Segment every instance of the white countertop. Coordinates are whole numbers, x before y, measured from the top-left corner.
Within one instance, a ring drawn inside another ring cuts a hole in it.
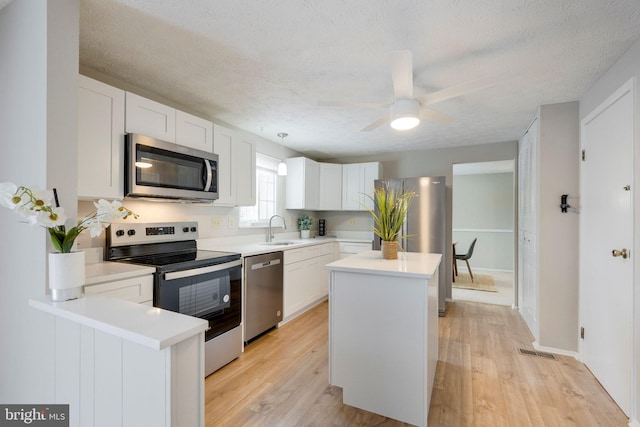
[[[117,262],[109,262],[108,261],[85,264],[85,285],[91,285],[136,277],[153,274],[156,268],[144,266]]]
[[[323,244],[338,241],[361,242],[371,243],[372,240],[348,238],[347,239],[331,237],[318,237],[320,238],[298,239],[288,239],[284,238],[280,239],[274,239],[273,243],[284,242],[291,242],[292,244],[283,245],[273,244],[268,244],[265,242],[254,242],[232,243],[228,241],[217,241],[214,239],[198,239],[198,249],[207,250],[211,250],[241,253],[242,257],[262,254],[266,253],[284,251],[290,249],[294,249],[307,246]]]
[[[114,336],[158,350],[164,349],[202,332],[208,328],[208,321],[157,308],[139,304],[115,298],[97,296],[89,298],[83,298],[62,302],[52,302],[49,298],[31,299],[28,303],[33,307],[49,313],[104,332]]]
[[[404,252],[398,252],[398,260],[386,260],[382,258],[381,251],[367,251],[327,264],[324,268],[334,271],[350,272],[412,278],[422,278],[429,279],[434,275],[443,255],[428,253]]]

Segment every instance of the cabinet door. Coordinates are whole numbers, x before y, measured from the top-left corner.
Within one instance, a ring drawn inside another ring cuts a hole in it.
[[[361,179],[360,186],[361,203],[373,210],[373,202],[368,196],[373,196],[374,186],[374,182],[381,177],[380,174],[380,163],[376,162],[366,163],[360,164],[360,175]],[[359,209],[362,210],[367,210],[360,204]]]
[[[256,146],[254,142],[244,135],[234,139],[232,145],[232,176],[235,177],[236,206],[254,206],[256,203]]]
[[[126,132],[131,133],[137,133],[170,142],[175,142],[176,133],[175,129],[176,117],[176,110],[160,103],[145,98],[130,92],[126,92]]]
[[[176,143],[182,145],[208,152],[213,152],[213,123],[209,121],[178,110],[176,110]]]
[[[319,191],[319,166],[317,162],[303,157],[286,159],[287,167],[288,171],[286,181],[286,209],[317,209],[318,205]]]
[[[124,181],[124,136],[125,92],[119,89],[81,75],[79,75],[78,98],[78,197],[85,198],[123,198]]]
[[[236,202],[235,190],[232,186],[233,181],[232,178],[232,144],[235,132],[219,125],[214,125],[214,143],[213,152],[218,155],[218,190],[219,198],[213,203],[216,205],[221,205],[234,206]]]
[[[342,172],[343,183],[342,188],[343,197],[342,198],[342,210],[361,210],[360,204],[360,164],[344,164]]]
[[[342,206],[342,164],[319,163],[319,198],[318,209],[323,210],[340,210]]]
[[[305,172],[304,176],[305,188],[305,209],[313,210],[318,209],[319,203],[319,164],[316,162],[309,159],[305,159]]]

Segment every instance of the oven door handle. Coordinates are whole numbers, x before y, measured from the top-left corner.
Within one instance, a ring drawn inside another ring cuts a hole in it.
[[[235,260],[233,261],[216,265],[185,270],[182,271],[170,272],[164,274],[164,279],[168,281],[177,279],[205,274],[213,272],[221,271],[237,267],[242,265],[242,260]]]

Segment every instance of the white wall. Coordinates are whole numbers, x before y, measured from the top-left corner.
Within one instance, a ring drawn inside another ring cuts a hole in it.
[[[635,99],[634,130],[635,128],[634,179],[633,188],[640,189],[640,150],[636,149],[640,146],[640,118],[638,112],[638,106],[640,106],[640,93],[637,89],[640,79],[640,41],[637,41],[585,94],[580,101],[580,120],[588,115],[609,96],[630,79],[635,79],[636,88]],[[635,256],[634,261],[634,358],[634,370],[632,374],[634,378],[633,408],[630,418],[640,425],[640,368],[639,364],[640,344],[640,257]],[[640,247],[640,225],[636,219],[634,226],[634,246],[637,251]],[[635,218],[639,218],[637,214],[640,210],[640,198],[635,195],[634,200]]]
[[[43,0],[21,0],[12,2],[0,11],[0,127],[2,131],[2,155],[0,159],[0,182],[9,181],[20,184],[51,188],[55,186],[60,190],[61,202],[71,215],[75,214],[76,187],[75,156],[77,135],[76,126],[76,80],[78,57],[78,27],[79,11],[78,0],[58,0],[54,3]],[[0,340],[2,347],[0,354],[0,403],[52,403],[52,370],[53,356],[43,352],[43,348],[53,348],[46,341],[52,339],[52,325],[47,323],[48,316],[28,307],[28,299],[36,297],[44,297],[46,290],[46,259],[48,240],[45,230],[18,223],[18,216],[4,207],[0,212],[0,233],[2,240],[0,247]]]
[[[514,271],[514,173],[508,173],[490,173],[463,175],[454,175],[453,182],[452,221],[453,239],[459,243],[456,247],[458,253],[465,253],[473,239],[478,238],[473,255],[469,262],[472,269],[476,268],[509,271]],[[463,268],[465,263],[460,263]]]

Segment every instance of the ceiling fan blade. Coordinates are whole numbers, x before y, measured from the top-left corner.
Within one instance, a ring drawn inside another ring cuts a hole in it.
[[[456,120],[454,118],[448,115],[432,109],[428,108],[422,107],[420,111],[420,118],[426,120],[437,123],[446,124]]]
[[[390,119],[390,115],[386,114],[373,122],[363,129],[361,130],[364,132],[368,132],[373,130],[377,128],[388,121]]]
[[[362,103],[346,102],[318,101],[317,105],[323,107],[327,107],[350,108],[385,108],[389,107],[389,104],[379,103]]]
[[[392,79],[394,88],[394,93],[395,99],[409,99],[413,98],[413,70],[412,53],[408,50],[404,50],[400,51],[395,51],[390,53]]]
[[[430,105],[470,93],[493,86],[505,80],[506,71],[495,76],[477,79],[428,94],[420,98],[422,105]]]

